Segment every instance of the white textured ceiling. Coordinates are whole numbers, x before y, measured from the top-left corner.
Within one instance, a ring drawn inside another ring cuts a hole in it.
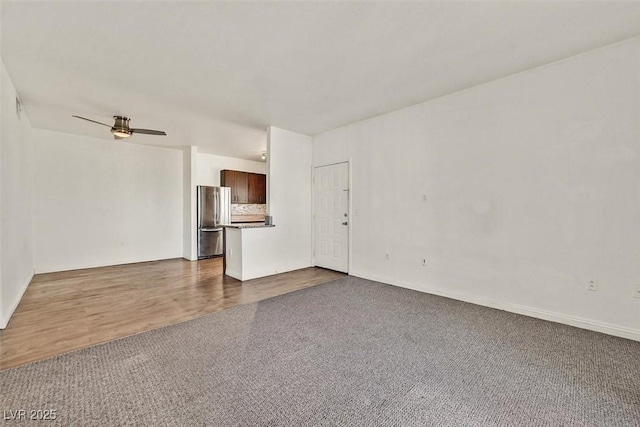
[[[2,0],[2,57],[34,127],[109,138],[108,129],[72,118],[73,113],[109,123],[113,114],[132,116],[131,126],[165,130],[168,137],[134,136],[130,142],[174,145],[197,145],[201,151],[229,156],[257,159],[266,146],[265,126],[272,125],[311,135],[590,50],[640,34],[640,2],[387,2],[255,3],[86,1],[40,2]]]

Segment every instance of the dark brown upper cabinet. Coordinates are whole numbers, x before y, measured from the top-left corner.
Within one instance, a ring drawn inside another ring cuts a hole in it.
[[[230,187],[231,189],[231,203],[248,203],[248,177],[246,172],[227,170],[222,170],[220,180],[221,186]]]
[[[266,203],[266,175],[262,174],[248,173],[248,203],[258,204],[262,204]]]
[[[220,186],[231,187],[231,203],[266,203],[266,175],[230,170],[222,170],[220,177]]]

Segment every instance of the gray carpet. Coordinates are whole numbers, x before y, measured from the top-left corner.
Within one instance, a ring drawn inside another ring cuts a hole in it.
[[[640,343],[355,278],[347,278],[256,303],[233,308],[208,316],[10,370],[0,372],[0,410],[56,409],[58,419],[38,425],[234,426],[275,425],[308,426],[547,425],[640,426]],[[14,425],[29,425],[21,420]]]

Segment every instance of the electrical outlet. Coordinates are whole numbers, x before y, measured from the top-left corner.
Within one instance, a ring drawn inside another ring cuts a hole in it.
[[[386,253],[385,256],[386,260],[390,260],[390,253]]]
[[[590,291],[597,291],[598,289],[598,284],[596,280],[594,279],[590,279],[592,280],[588,280],[586,284],[586,289]]]
[[[426,202],[428,201],[427,194],[422,194],[422,202]]]
[[[423,258],[422,261],[422,266],[425,267],[427,266],[427,262],[426,258]]]
[[[633,297],[636,298],[640,298],[640,282],[637,282],[634,287],[633,293]]]

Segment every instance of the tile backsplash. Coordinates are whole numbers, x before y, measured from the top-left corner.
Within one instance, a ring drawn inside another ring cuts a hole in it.
[[[266,204],[235,204],[231,203],[231,215],[243,215],[255,214],[259,215],[266,214]]]

